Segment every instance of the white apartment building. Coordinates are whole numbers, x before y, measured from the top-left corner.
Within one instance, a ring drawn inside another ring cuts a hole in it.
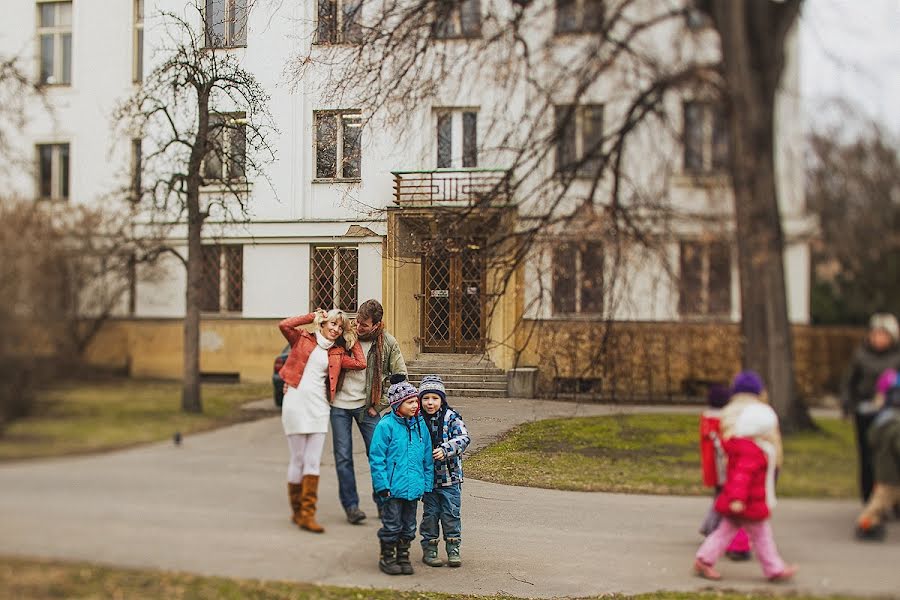
[[[114,132],[110,118],[117,103],[132,93],[162,56],[167,33],[164,11],[210,24],[212,51],[233,53],[271,95],[270,109],[279,132],[273,139],[277,159],[267,170],[272,185],[254,181],[247,223],[218,223],[212,217],[205,227],[204,370],[239,372],[242,378],[266,378],[266,357],[276,354],[280,343],[271,321],[322,306],[337,306],[351,312],[368,297],[385,301],[390,326],[410,356],[429,351],[487,352],[498,366],[509,369],[532,342],[518,339],[514,329],[523,322],[578,323],[608,319],[638,323],[736,323],[740,307],[735,251],[729,237],[733,202],[722,175],[727,147],[715,104],[695,89],[666,97],[673,131],[644,130],[625,154],[630,181],[666,198],[678,216],[661,254],[650,257],[626,252],[623,284],[598,298],[610,266],[602,248],[577,231],[554,232],[548,252],[534,252],[520,270],[518,287],[501,293],[494,290],[476,249],[442,257],[401,257],[392,250],[392,235],[428,235],[428,223],[439,223],[435,206],[470,199],[479,181],[490,183],[510,166],[509,132],[533,113],[535,97],[502,93],[482,69],[471,75],[456,70],[431,96],[407,111],[403,124],[366,113],[364,107],[330,102],[323,88],[336,71],[313,63],[298,82],[290,76],[297,57],[318,57],[352,41],[352,19],[358,5],[348,0],[205,0],[200,12],[191,8],[192,0],[11,0],[0,25],[0,54],[24,56],[46,87],[53,116],[36,109],[18,146],[34,156],[35,168],[3,183],[17,194],[53,202],[107,203],[140,158],[140,145]],[[787,243],[785,259],[790,319],[799,325],[809,322],[809,224],[805,209],[796,43],[792,43],[777,118],[778,185]],[[138,353],[133,336],[120,344],[134,373],[178,376],[177,337],[152,331],[177,325],[184,312],[185,269],[172,257],[161,280],[137,280],[130,318],[150,342]],[[581,98],[570,127],[556,144],[556,156],[533,168],[551,171],[564,154],[577,159],[597,135],[621,118],[630,80],[625,70],[592,84]],[[558,40],[557,48],[540,57],[547,73],[572,58],[590,32],[590,0],[545,0],[527,35]],[[503,4],[469,0],[453,12],[447,26],[448,52],[481,36],[481,13]],[[699,32],[681,41],[682,24],[659,29],[659,44],[673,44],[680,52],[716,54],[712,32]],[[512,202],[512,218],[525,220],[539,210],[539,199],[524,185]],[[591,185],[575,181],[567,210],[574,209]],[[566,86],[560,86],[556,114],[571,104]],[[565,277],[552,277],[554,261],[572,265]],[[410,185],[428,188],[428,202],[409,195]],[[680,277],[669,277],[666,264],[677,266]]]

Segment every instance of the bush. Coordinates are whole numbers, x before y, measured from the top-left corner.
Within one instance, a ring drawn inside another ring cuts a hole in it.
[[[36,392],[35,388],[37,371],[33,360],[19,357],[0,357],[0,435],[8,424],[14,420],[27,416],[32,410],[36,397]]]

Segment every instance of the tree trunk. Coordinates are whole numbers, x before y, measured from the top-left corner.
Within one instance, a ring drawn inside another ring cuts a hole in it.
[[[186,180],[187,191],[186,196],[188,243],[186,290],[183,354],[184,367],[182,397],[182,411],[190,413],[202,413],[202,406],[200,382],[200,291],[202,283],[202,227],[205,216],[200,207],[200,188],[202,180],[202,161],[206,154],[206,141],[208,136],[209,118],[209,89],[201,86],[197,89],[198,97],[198,126],[189,161]]]
[[[811,428],[813,424],[806,407],[796,393],[791,329],[788,317],[787,296],[784,274],[784,241],[775,176],[774,120],[776,95],[784,65],[785,43],[788,32],[796,21],[801,0],[778,3],[767,0],[717,0],[712,3],[714,20],[722,41],[726,103],[728,107],[731,139],[731,171],[733,182],[742,314],[743,367],[758,371],[766,382],[772,404],[779,416],[785,431]]]
[[[199,206],[199,190],[189,190],[187,199],[188,215],[188,244],[186,294],[183,352],[184,367],[182,397],[182,411],[190,413],[202,413],[202,406],[200,384],[200,310],[199,303],[202,274],[201,235],[202,223]]]

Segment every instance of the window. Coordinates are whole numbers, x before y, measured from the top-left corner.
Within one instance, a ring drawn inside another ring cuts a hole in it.
[[[217,313],[225,312],[232,313],[242,312],[243,273],[243,247],[239,245],[203,245],[201,249],[202,275],[200,295],[200,310],[204,312]]]
[[[556,22],[555,29],[557,33],[571,33],[598,32],[602,31],[604,18],[604,2],[600,0],[556,0]]]
[[[680,247],[679,312],[682,316],[728,316],[731,312],[731,252],[730,245],[724,242],[702,242],[682,241]]]
[[[599,242],[587,241],[583,242],[562,242],[553,248],[552,289],[553,315],[580,314],[602,314],[604,302],[604,260],[603,245]]]
[[[729,143],[727,125],[723,112],[716,103],[708,102],[690,101],[684,103],[684,129],[683,134],[684,156],[684,172],[694,174],[706,174],[723,172],[727,169],[729,157]]]
[[[323,44],[360,43],[362,39],[362,29],[360,23],[362,0],[318,0],[318,19],[316,33],[316,43]]]
[[[603,131],[603,105],[562,105],[555,108],[556,158],[557,173],[573,173],[576,177],[593,178],[598,176],[603,164],[602,155]]]
[[[142,195],[142,139],[136,138],[131,141],[131,193],[133,202],[139,202]]]
[[[72,46],[72,2],[42,2],[37,4],[39,13],[38,21],[39,59],[40,69],[39,80],[41,84],[58,84],[67,85],[71,84]]]
[[[208,145],[207,152],[203,167],[203,175],[205,180],[210,181],[244,180],[246,173],[246,119],[244,113],[215,113],[209,115]]]
[[[471,168],[477,166],[477,112],[467,109],[441,109],[436,112],[437,168],[452,168],[456,167]]]
[[[339,308],[347,312],[356,312],[358,305],[358,257],[357,246],[316,246],[311,248],[311,310]]]
[[[133,47],[133,82],[137,83],[142,81],[143,77],[143,56],[144,34],[144,0],[134,0],[134,24]]]
[[[438,38],[472,38],[481,36],[481,13],[480,0],[437,0],[435,7],[434,36]]]
[[[42,200],[69,200],[69,144],[45,144],[37,146],[38,160],[38,197]]]
[[[712,26],[712,20],[706,12],[696,6],[696,0],[688,0],[685,10],[685,21],[688,28],[689,29],[694,31],[704,29]]]
[[[220,47],[232,47],[247,46],[247,19],[248,15],[247,0],[206,0],[205,20],[206,34],[206,46],[215,48]]]
[[[362,119],[359,111],[317,111],[314,116],[315,124],[316,179],[359,179],[361,175],[361,163]]]

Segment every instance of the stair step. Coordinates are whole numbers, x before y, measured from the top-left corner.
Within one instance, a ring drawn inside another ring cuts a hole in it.
[[[445,383],[449,381],[499,383],[506,384],[508,378],[503,374],[486,374],[482,373],[460,374],[447,374],[437,373],[440,374]],[[436,373],[424,373],[410,372],[407,377],[412,381],[421,382],[424,375],[434,374]]]
[[[407,371],[411,376],[416,375],[439,374],[442,376],[451,374],[466,375],[501,375],[505,376],[505,371],[495,368],[483,368],[461,367],[442,365],[431,365],[427,366],[411,364],[407,364]]]
[[[461,382],[454,380],[445,380],[444,383],[446,389],[459,389],[463,390],[474,389],[484,389],[505,391],[507,388],[507,384],[505,381],[501,382],[483,382],[479,381],[473,382]],[[417,386],[422,382],[411,379],[410,382]]]
[[[465,397],[492,398],[507,398],[505,390],[501,392],[497,390],[477,389],[470,389],[460,390],[451,388],[446,390],[451,402],[453,398]]]

